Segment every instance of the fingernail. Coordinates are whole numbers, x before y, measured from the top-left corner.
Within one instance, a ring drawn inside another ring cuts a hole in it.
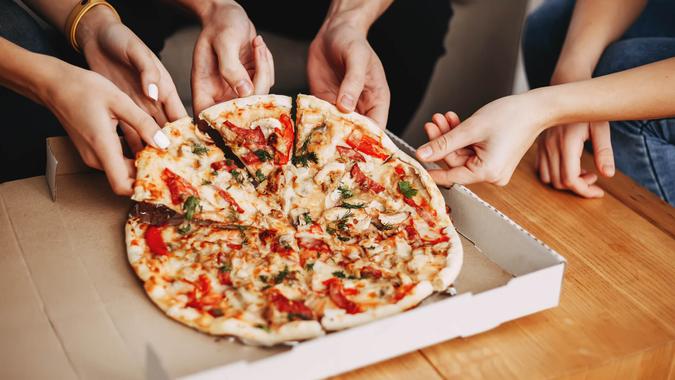
[[[152,99],[156,101],[158,100],[159,90],[158,92],[158,87],[156,84],[152,83],[148,85],[148,96]]]
[[[604,165],[603,167],[603,171],[604,171],[606,175],[614,175],[615,169],[616,168],[612,165]]]
[[[432,149],[428,146],[424,146],[420,148],[417,153],[420,158],[424,159],[429,158],[432,154]]]
[[[355,102],[353,97],[350,95],[346,94],[341,97],[341,102],[342,106],[346,108],[351,109],[355,106]]]
[[[246,81],[243,80],[239,82],[240,83],[236,86],[236,90],[239,97],[244,97],[249,96],[252,92],[252,88],[251,84]]]
[[[160,130],[159,130],[153,135],[153,140],[158,147],[162,149],[165,149],[169,147],[170,143],[170,141],[168,137]]]
[[[254,45],[259,46],[263,46],[264,44],[264,42],[262,36],[258,35],[254,40]]]

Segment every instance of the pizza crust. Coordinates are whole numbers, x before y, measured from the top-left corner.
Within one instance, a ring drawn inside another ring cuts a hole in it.
[[[219,118],[221,114],[229,112],[234,112],[237,110],[266,103],[270,103],[274,106],[289,110],[292,108],[292,98],[287,96],[270,94],[272,95],[255,95],[244,98],[239,98],[217,104],[206,109],[199,114],[200,119],[210,122],[214,122]]]
[[[333,331],[340,330],[360,325],[382,318],[393,315],[414,307],[433,293],[432,285],[427,281],[422,281],[415,286],[410,293],[404,297],[395,304],[389,304],[380,306],[367,310],[366,312],[354,314],[347,314],[343,309],[333,309],[327,310],[321,321],[321,325],[328,331]]]

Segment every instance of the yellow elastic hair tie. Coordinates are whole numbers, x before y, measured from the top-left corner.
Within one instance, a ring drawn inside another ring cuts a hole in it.
[[[79,23],[86,13],[97,5],[102,5],[110,8],[118,20],[120,20],[120,16],[113,6],[104,0],[80,0],[74,7],[70,13],[66,21],[64,32],[69,37],[69,41],[71,45],[76,51],[80,52],[80,48],[76,40],[76,34]]]

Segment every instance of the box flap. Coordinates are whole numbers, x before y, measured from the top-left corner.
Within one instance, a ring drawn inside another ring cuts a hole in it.
[[[57,191],[57,177],[62,175],[86,172],[93,170],[85,165],[72,142],[68,137],[48,137],[46,143],[47,155],[46,170],[45,175],[50,192],[53,201],[56,201]]]

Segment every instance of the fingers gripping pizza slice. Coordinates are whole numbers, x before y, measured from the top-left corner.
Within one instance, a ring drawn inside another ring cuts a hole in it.
[[[164,128],[173,141],[167,152],[148,147],[137,157],[138,175],[134,207],[127,224],[128,258],[153,301],[171,317],[208,334],[237,336],[246,343],[269,345],[319,336],[325,332],[347,328],[412,308],[433,292],[445,290],[457,276],[462,260],[461,243],[446,212],[442,195],[425,170],[417,162],[399,150],[371,120],[358,114],[342,114],[332,105],[311,96],[297,96],[297,135],[290,118],[291,99],[283,96],[268,95],[233,100],[207,109],[200,116],[221,134],[225,142],[244,164],[246,171],[225,159],[223,153],[189,121],[176,122]]]

